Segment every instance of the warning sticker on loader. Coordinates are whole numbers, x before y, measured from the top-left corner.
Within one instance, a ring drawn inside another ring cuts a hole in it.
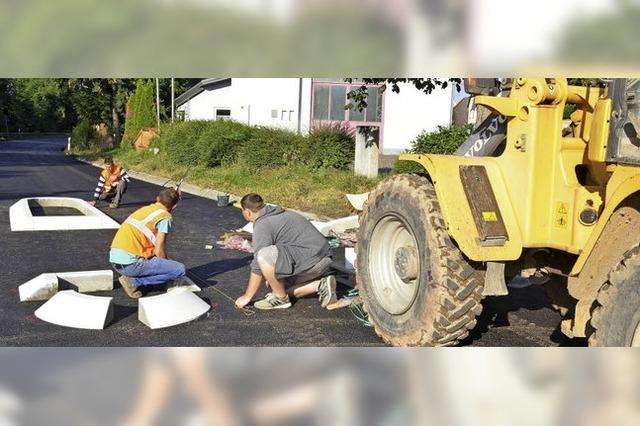
[[[562,228],[567,228],[568,222],[568,207],[567,203],[561,202],[556,203],[555,216],[555,226]]]
[[[496,212],[492,211],[484,211],[482,212],[483,220],[486,222],[497,222],[498,220]]]

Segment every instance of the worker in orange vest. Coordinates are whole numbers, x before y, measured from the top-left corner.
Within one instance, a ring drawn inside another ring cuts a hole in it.
[[[176,207],[180,199],[179,192],[171,187],[162,190],[156,198],[156,202],[135,211],[123,222],[112,241],[110,253],[110,261],[116,272],[120,274],[119,281],[128,296],[135,299],[142,295],[139,287],[163,284],[170,281],[180,280],[186,273],[185,266],[181,263],[168,259],[165,250],[166,239],[172,225],[172,212]]]
[[[118,208],[122,200],[122,196],[126,191],[130,179],[125,169],[120,166],[116,165],[111,157],[106,157],[103,161],[103,169],[99,178],[97,186],[94,192],[94,199],[89,203],[95,206],[98,200],[110,201],[110,208]]]

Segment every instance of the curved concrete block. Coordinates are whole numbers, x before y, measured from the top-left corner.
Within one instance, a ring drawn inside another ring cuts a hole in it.
[[[176,283],[171,283],[167,284],[167,292],[173,291],[181,289],[187,289],[193,292],[200,292],[201,288],[197,285],[196,285],[189,277],[185,276],[180,279],[183,283],[174,284]]]
[[[86,329],[102,329],[113,319],[113,311],[112,298],[108,297],[92,296],[78,293],[73,290],[67,290],[59,292],[48,301],[35,311],[35,315],[42,320],[54,324],[68,327]]]
[[[186,288],[181,288],[160,295],[140,298],[139,303],[138,319],[143,323],[152,329],[164,328],[188,322],[194,320],[209,311],[210,305],[205,302]]]
[[[82,293],[113,290],[113,271],[109,270],[100,270],[96,271],[63,272],[59,273],[44,273],[34,278],[19,286],[19,291],[20,301],[33,301],[48,300],[59,291],[59,281],[63,280],[77,287],[78,291]]]
[[[38,197],[34,198],[24,198],[13,204],[10,208],[11,231],[64,230],[107,229],[118,229],[120,225],[111,218],[99,210],[82,199],[65,197]],[[77,210],[83,215],[77,216],[33,216],[29,204],[30,200],[36,202],[43,207],[63,207],[72,208]]]

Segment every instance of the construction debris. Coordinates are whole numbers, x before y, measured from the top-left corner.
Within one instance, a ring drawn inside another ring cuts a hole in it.
[[[344,251],[345,261],[345,268],[349,271],[355,271],[356,255],[355,248],[350,247],[346,247]]]
[[[92,296],[79,293],[73,290],[65,290],[57,293],[48,301],[35,311],[35,316],[44,321],[61,326],[84,329],[104,329],[113,317],[113,312],[112,297]]]
[[[234,250],[240,251],[248,253],[252,253],[253,249],[251,244],[252,238],[252,233],[244,231],[231,231],[225,233],[217,243],[225,249]]]
[[[205,302],[186,288],[181,288],[160,295],[140,298],[139,303],[138,319],[150,328],[155,329],[168,327],[188,322],[196,319],[209,311],[210,305]]]
[[[108,291],[113,290],[113,272],[110,270],[98,270],[96,271],[64,272],[56,273],[44,273],[34,278],[19,286],[19,294],[21,302],[28,301],[37,301],[48,300],[58,292],[60,288],[60,280],[76,287],[79,292],[84,293],[100,291]]]
[[[326,309],[329,310],[334,310],[343,308],[348,307],[353,303],[353,301],[356,296],[351,296],[347,295],[339,299],[335,302],[331,304],[327,305]]]
[[[359,224],[359,216],[355,215],[350,216],[329,221],[330,222],[310,221],[324,236],[330,236],[332,232],[337,233],[345,232],[350,229],[357,228]]]

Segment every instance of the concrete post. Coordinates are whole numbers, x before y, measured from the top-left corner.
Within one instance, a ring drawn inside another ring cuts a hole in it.
[[[378,145],[379,132],[377,128],[365,126],[358,126],[356,130],[355,155],[355,161],[354,170],[355,174],[364,176],[375,179],[378,175],[379,159],[379,143]]]
[[[71,137],[68,137],[67,150],[69,152],[70,152],[71,146]]]

